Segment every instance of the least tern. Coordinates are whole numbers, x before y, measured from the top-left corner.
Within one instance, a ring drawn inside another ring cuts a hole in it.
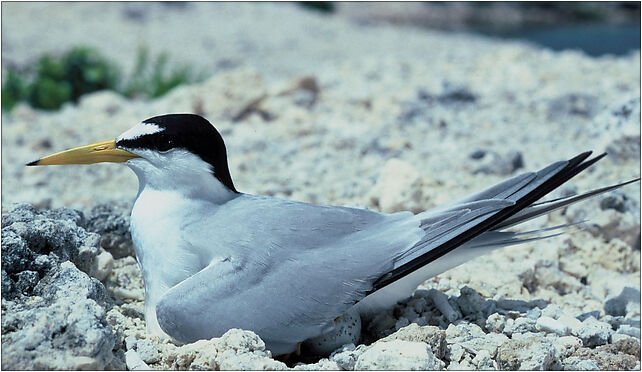
[[[354,208],[318,205],[242,193],[236,190],[229,171],[225,143],[215,127],[202,117],[190,114],[172,114],[154,117],[143,121],[114,139],[68,150],[44,157],[27,165],[88,164],[103,162],[120,162],[130,167],[138,177],[139,189],[131,214],[131,234],[145,286],[145,318],[148,332],[186,342],[218,337],[231,328],[251,329],[264,340],[267,348],[277,355],[295,351],[299,343],[330,333],[337,327],[335,320],[346,314],[365,314],[389,307],[409,296],[420,283],[453,267],[496,248],[554,236],[550,228],[516,234],[505,229],[573,203],[639,180],[635,180],[573,196],[535,203],[541,198],[606,155],[589,158],[592,152],[585,152],[569,160],[556,162],[539,171],[521,174],[470,196],[415,215],[410,212],[388,214]]]

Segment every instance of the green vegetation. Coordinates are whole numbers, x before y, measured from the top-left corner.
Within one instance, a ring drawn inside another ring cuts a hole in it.
[[[147,48],[139,48],[136,66],[128,79],[123,79],[119,68],[106,59],[94,49],[83,47],[76,47],[61,56],[44,55],[40,57],[32,69],[22,70],[8,67],[2,88],[2,109],[11,110],[19,101],[25,101],[35,108],[51,110],[58,109],[66,102],[77,102],[82,95],[99,90],[109,89],[129,97],[153,98],[161,96],[177,86],[201,80],[203,76],[195,74],[189,67],[183,66],[172,68],[168,67],[169,58],[167,54],[161,54],[154,59],[150,58]]]
[[[169,58],[166,53],[162,53],[153,61],[150,60],[148,49],[144,47],[140,47],[137,54],[137,58],[135,67],[130,79],[122,90],[121,93],[128,97],[140,97],[155,98],[163,95],[175,87],[184,84],[200,80],[204,77],[193,73],[191,68],[187,66],[179,66],[168,72],[168,64]]]

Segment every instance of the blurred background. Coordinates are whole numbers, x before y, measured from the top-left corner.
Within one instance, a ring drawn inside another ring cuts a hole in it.
[[[165,2],[161,3],[120,3],[91,5],[80,3],[25,4],[3,3],[2,78],[2,110],[11,110],[17,102],[26,102],[34,107],[49,110],[58,109],[65,102],[77,102],[81,95],[97,90],[110,89],[127,97],[152,98],[161,96],[176,86],[201,81],[219,70],[246,63],[261,68],[262,60],[238,56],[269,45],[241,39],[232,54],[221,43],[233,43],[238,36],[233,34],[220,38],[201,28],[204,24],[190,24],[190,16],[202,6],[187,2]],[[297,2],[272,5],[322,14],[325,19],[340,18],[359,25],[386,27],[410,27],[422,30],[443,30],[453,33],[470,33],[505,39],[524,41],[555,50],[579,50],[591,56],[622,55],[640,49],[640,2],[401,2],[359,3]],[[254,10],[248,8],[243,17],[250,33]],[[213,58],[203,58],[202,53],[208,49],[218,49]],[[217,13],[217,5],[211,4],[208,11]],[[279,33],[279,25],[274,25],[271,32]],[[192,38],[195,45],[186,45],[185,41]],[[289,72],[285,65],[279,72]],[[222,25],[212,24],[213,30]],[[300,64],[292,70],[303,69]],[[248,6],[262,8],[259,4]]]

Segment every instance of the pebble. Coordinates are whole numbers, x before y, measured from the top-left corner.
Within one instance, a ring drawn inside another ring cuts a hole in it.
[[[527,317],[531,319],[535,319],[536,320],[541,317],[542,313],[541,309],[540,309],[536,307],[527,311],[526,316]]]
[[[600,370],[599,366],[598,366],[596,361],[591,359],[583,359],[576,357],[571,357],[566,359],[563,364],[564,370]]]
[[[429,345],[434,355],[438,358],[443,358],[447,351],[446,332],[434,326],[420,326],[416,324],[411,324],[378,341],[379,342],[384,342],[398,339],[400,340],[425,343]]]
[[[582,322],[576,318],[564,313],[562,313],[558,318],[557,320],[561,323],[563,324],[570,329],[570,331],[573,335],[577,335],[579,331],[579,330],[582,326]]]
[[[395,324],[395,330],[399,330],[404,327],[408,326],[410,323],[410,322],[407,318],[403,317],[400,317]]]
[[[101,253],[96,256],[94,264],[90,273],[90,275],[94,277],[100,281],[104,281],[112,271],[114,261],[112,255],[108,252],[103,250]]]
[[[582,326],[578,331],[578,336],[582,341],[584,345],[588,347],[592,347],[607,344],[610,338],[612,331],[611,326],[607,323],[601,322],[592,317],[590,317],[583,321]]]
[[[479,337],[466,341],[460,344],[466,349],[470,351],[476,353],[482,350],[488,351],[488,352],[492,357],[496,357],[497,348],[509,339],[505,334],[498,334],[492,333],[486,335],[483,337]]]
[[[567,335],[570,331],[570,327],[566,326],[563,322],[549,317],[541,317],[536,320],[536,330],[546,332],[554,333],[560,336]]]
[[[461,316],[456,312],[448,301],[448,296],[445,294],[435,289],[431,289],[427,291],[427,296],[431,299],[439,311],[445,316],[448,321],[453,322]]]
[[[495,332],[497,333],[502,332],[506,323],[506,317],[497,313],[493,313],[486,319],[485,328],[491,332]]]
[[[128,350],[125,354],[127,369],[132,371],[139,370],[152,370],[142,359],[136,351],[132,350]]]
[[[149,340],[144,339],[137,341],[136,346],[136,352],[145,363],[155,363],[160,361],[161,356],[157,347]]]
[[[536,321],[537,320],[525,317],[521,317],[516,319],[512,322],[507,322],[505,327],[503,331],[506,335],[510,336],[514,333],[519,333],[534,332],[536,329]]]
[[[356,352],[356,348],[354,344],[347,344],[336,350],[330,355],[329,359],[335,362],[340,369],[345,370],[350,370],[354,369],[354,365],[359,354]]]
[[[451,323],[446,330],[446,336],[448,344],[464,342],[478,337],[483,337],[487,334],[476,324],[470,323],[466,323],[462,322],[462,323],[456,325]]]
[[[640,328],[634,327],[627,325],[622,325],[617,329],[616,333],[618,334],[622,334],[626,335],[640,339],[641,334],[640,332]]]
[[[457,303],[459,308],[465,316],[474,315],[478,317],[486,317],[490,313],[493,302],[484,300],[479,293],[473,289],[465,286],[460,289],[460,295],[457,299]]]
[[[547,370],[554,369],[558,363],[556,350],[551,342],[543,337],[529,336],[518,340],[512,339],[505,342],[498,348],[496,360],[499,365],[500,369],[543,370]]]
[[[582,322],[591,317],[595,318],[596,319],[600,317],[600,311],[598,310],[594,310],[596,311],[592,311],[581,314],[576,317],[579,321],[583,321]]]
[[[495,370],[494,363],[488,350],[480,350],[475,356],[472,361],[472,364],[476,366],[480,370]]]
[[[572,336],[564,336],[557,338],[553,339],[553,344],[556,349],[558,354],[561,358],[565,358],[573,354],[577,350],[583,346],[582,342],[579,338]]]
[[[634,338],[634,336],[631,336],[627,334],[621,333],[615,332],[617,333],[612,334],[611,338],[613,343],[617,343],[619,341],[626,340],[632,338]]]
[[[125,345],[127,350],[135,350],[137,342],[137,341],[136,337],[132,336],[128,336],[126,337],[125,338]]]
[[[445,363],[434,356],[431,350],[427,345],[423,343],[398,340],[391,340],[393,341],[377,343],[364,351],[357,360],[355,366],[355,370],[436,370],[444,367]]]
[[[614,316],[623,316],[627,315],[627,305],[630,303],[636,304],[639,309],[640,305],[640,290],[635,288],[629,287],[625,287],[619,295],[606,301],[604,305],[604,310],[606,314]]]

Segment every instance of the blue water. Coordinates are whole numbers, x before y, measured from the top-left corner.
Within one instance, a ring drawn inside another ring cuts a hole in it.
[[[487,35],[504,38],[524,40],[555,50],[578,49],[592,56],[599,56],[607,54],[622,55],[640,49],[640,23],[635,24],[581,24],[549,27],[527,28],[516,31],[502,33],[482,32]]]

